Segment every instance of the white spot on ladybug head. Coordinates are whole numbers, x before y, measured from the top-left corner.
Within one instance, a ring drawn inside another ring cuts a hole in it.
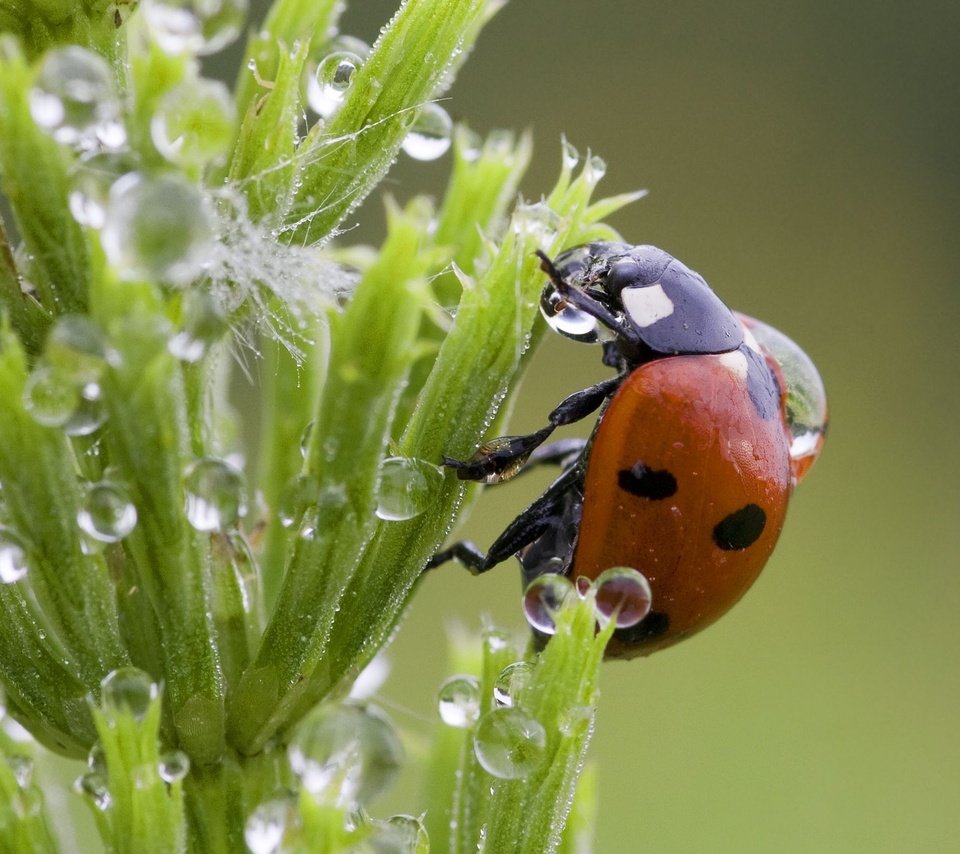
[[[620,296],[627,314],[631,321],[639,328],[645,328],[671,315],[674,311],[675,307],[673,302],[665,292],[661,284],[657,283],[649,286],[637,287],[627,287],[622,290]]]
[[[737,349],[730,352],[724,353],[718,356],[721,364],[729,370],[736,376],[743,381],[747,380],[749,369],[748,361],[745,355]]]

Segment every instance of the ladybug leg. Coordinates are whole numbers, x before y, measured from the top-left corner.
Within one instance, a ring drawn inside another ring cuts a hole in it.
[[[548,489],[508,525],[485,553],[470,541],[458,542],[435,554],[426,564],[425,570],[431,569],[456,558],[474,575],[483,573],[506,560],[534,542],[552,527],[557,526],[568,503],[568,493],[582,481],[582,473],[578,466],[571,466],[558,477]]]
[[[464,461],[443,457],[443,464],[455,470],[459,479],[495,483],[509,479],[519,473],[532,454],[551,434],[557,427],[574,423],[597,410],[622,382],[624,377],[619,375],[572,394],[563,400],[548,416],[549,425],[528,435],[500,437],[483,444],[472,457]]]

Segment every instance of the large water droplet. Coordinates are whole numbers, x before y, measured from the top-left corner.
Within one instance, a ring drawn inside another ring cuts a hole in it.
[[[786,418],[792,439],[790,447],[792,474],[795,483],[799,483],[806,475],[820,454],[825,440],[828,420],[828,411],[825,387],[815,365],[806,353],[790,338],[772,326],[744,315],[737,315],[763,351],[780,366],[786,386]]]
[[[481,766],[493,776],[503,779],[521,779],[528,776],[541,766],[546,756],[546,733],[543,726],[536,719],[519,709],[506,707],[492,710],[481,718],[474,736],[474,752]]]
[[[117,542],[127,536],[135,527],[137,520],[137,511],[126,490],[122,485],[108,481],[102,481],[89,486],[77,515],[77,524],[85,534],[100,542],[109,543]]]
[[[402,749],[398,738],[390,724],[381,716],[361,707],[350,705],[338,705],[320,709],[309,716],[301,725],[288,749],[291,768],[300,778],[303,785],[318,801],[350,810],[367,803],[386,789],[396,776],[402,761]]]
[[[205,458],[192,463],[185,472],[185,487],[186,495],[185,510],[188,521],[196,529],[202,531],[221,531],[236,527],[240,518],[246,514],[245,488],[243,474],[223,459]]]
[[[598,321],[592,316],[572,305],[563,299],[552,284],[548,284],[543,290],[540,301],[540,309],[543,316],[551,328],[562,335],[571,339],[584,342],[595,342],[598,337]]]
[[[376,515],[382,519],[389,521],[401,521],[411,519],[424,512],[437,496],[443,481],[443,473],[440,468],[423,460],[403,457],[390,457],[383,460],[380,469],[380,481],[377,498]]]
[[[363,63],[363,57],[349,50],[336,50],[323,57],[319,62],[313,75],[307,81],[307,102],[320,117],[329,118],[338,110],[348,91],[357,71]]]
[[[63,429],[66,434],[72,436],[83,436],[92,434],[104,424],[107,414],[101,399],[101,386],[95,382],[89,382],[82,385],[79,389],[79,403],[63,425]]]
[[[60,317],[54,325],[47,338],[44,354],[47,362],[63,376],[68,378],[78,386],[99,382],[107,363],[108,350],[103,332],[97,324],[88,316],[71,314]]]
[[[472,676],[458,675],[447,679],[441,686],[437,697],[439,714],[444,723],[455,728],[470,728],[478,721],[481,710],[481,692],[479,680]]]
[[[429,850],[429,838],[425,827],[419,819],[408,815],[395,815],[384,821],[376,822],[374,832],[364,840],[356,850],[356,854],[426,854]]]
[[[434,160],[443,155],[451,147],[453,122],[444,108],[435,103],[431,102],[423,105],[402,144],[403,151],[413,159],[424,161]]]
[[[106,779],[99,773],[91,771],[83,774],[74,780],[74,791],[89,800],[95,809],[102,812],[108,810],[112,805],[112,796],[107,786]]]
[[[188,170],[200,170],[208,164],[223,162],[233,138],[236,115],[234,102],[227,87],[222,82],[200,78],[189,80],[171,89],[160,102],[151,120],[151,137],[157,149],[167,160]]]
[[[273,854],[279,850],[287,827],[296,815],[296,806],[290,797],[280,797],[260,803],[249,817],[244,827],[244,841],[252,854]]]
[[[124,135],[119,120],[119,102],[114,88],[112,72],[106,60],[94,52],[78,46],[69,46],[50,51],[45,55],[29,98],[31,115],[38,126],[47,131],[60,143],[87,148],[96,145],[104,136],[109,143],[122,143]]]
[[[18,534],[9,528],[0,526],[0,583],[11,584],[25,577],[28,571],[27,554],[26,546]]]
[[[50,365],[41,363],[37,365],[28,377],[23,390],[23,403],[26,410],[36,422],[44,426],[51,427],[62,427],[76,410],[80,400],[79,389],[69,376],[65,376]]]
[[[109,261],[124,279],[151,279],[178,285],[189,283],[200,274],[212,251],[215,239],[212,214],[203,195],[198,188],[175,175],[145,177],[136,172],[119,179],[111,189],[101,240]]]
[[[217,52],[235,40],[243,29],[249,0],[143,0],[141,6],[147,27],[159,46],[169,54],[187,53],[205,55]]]
[[[180,782],[186,777],[190,769],[190,760],[186,753],[177,749],[163,752],[159,757],[158,772],[162,780],[169,784]]]
[[[637,625],[651,612],[652,592],[646,577],[635,569],[623,567],[615,567],[605,571],[594,581],[596,615],[602,626],[614,618],[618,629]]]
[[[190,363],[196,362],[203,358],[212,346],[222,338],[228,327],[227,321],[220,306],[211,294],[204,290],[195,289],[187,292],[184,296],[182,311],[181,328],[168,340],[168,351],[182,361]]]
[[[528,623],[539,632],[552,635],[556,632],[555,616],[573,591],[572,583],[564,576],[553,574],[544,574],[533,580],[524,591],[523,600],[523,609]]]
[[[315,478],[308,475],[297,475],[288,482],[280,493],[277,508],[277,515],[282,527],[291,528],[300,522],[307,508],[316,503],[319,490],[319,486]]]
[[[524,661],[519,661],[508,665],[498,676],[494,684],[493,694],[495,702],[500,706],[507,707],[514,706],[531,679],[535,669],[532,663]]]
[[[76,163],[71,171],[72,185],[68,198],[70,212],[78,223],[96,229],[101,229],[105,221],[110,188],[119,178],[135,170],[138,161],[129,152],[95,152]]]
[[[129,666],[117,669],[108,674],[101,682],[101,707],[107,715],[128,714],[137,720],[143,720],[151,704],[159,697],[159,688],[150,675],[139,668]]]

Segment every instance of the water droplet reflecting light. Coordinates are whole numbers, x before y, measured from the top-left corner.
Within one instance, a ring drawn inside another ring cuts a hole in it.
[[[440,468],[423,460],[403,457],[389,457],[382,462],[380,470],[380,483],[378,492],[376,513],[378,517],[387,521],[401,521],[413,518],[425,511],[437,495],[443,481],[443,474]]]
[[[481,709],[481,693],[479,681],[475,677],[459,675],[448,679],[442,684],[438,694],[438,711],[443,722],[449,726],[457,728],[471,728],[479,718]]]
[[[594,582],[595,598],[595,605],[598,621],[604,624],[615,618],[617,628],[624,628],[636,625],[644,619],[650,611],[652,602],[652,593],[649,583],[644,575],[632,568],[616,567],[604,571]]]
[[[403,151],[413,159],[424,161],[434,160],[442,156],[451,147],[453,123],[448,113],[437,104],[431,102],[423,105],[402,144]]]
[[[526,588],[523,598],[523,609],[528,622],[537,631],[551,635],[556,632],[555,616],[573,590],[571,582],[564,576],[553,574],[544,574],[533,580]]]
[[[503,779],[521,779],[528,776],[541,766],[546,756],[546,733],[542,725],[534,718],[517,708],[498,708],[489,712],[481,718],[474,736],[474,752],[481,766],[494,776]]]

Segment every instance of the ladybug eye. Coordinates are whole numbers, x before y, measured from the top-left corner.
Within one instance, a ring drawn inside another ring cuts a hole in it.
[[[822,380],[810,357],[791,339],[771,326],[740,314],[740,319],[751,333],[762,351],[779,365],[786,385],[786,420],[792,437],[790,453],[794,482],[799,483],[816,460],[822,448],[828,422],[826,394]]]
[[[541,312],[552,329],[564,336],[582,342],[591,343],[598,340],[597,320],[590,315],[571,305],[563,299],[552,284],[548,284],[542,293],[540,303]]]
[[[645,284],[647,283],[640,281],[641,267],[637,260],[629,256],[618,259],[612,263],[605,279],[605,289],[612,295],[617,295],[626,287]]]

